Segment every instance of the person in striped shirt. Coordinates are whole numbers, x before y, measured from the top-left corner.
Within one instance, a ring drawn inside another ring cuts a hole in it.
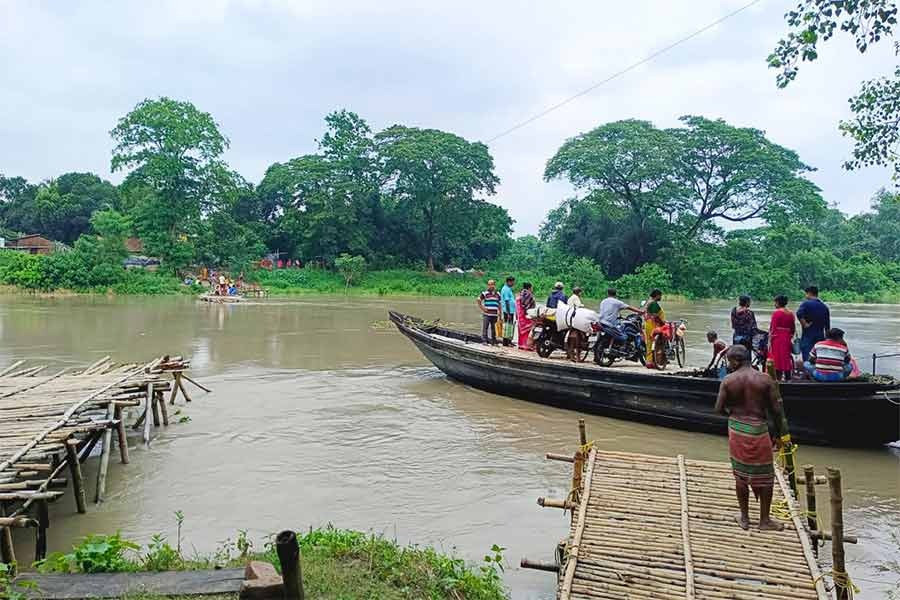
[[[493,345],[497,344],[497,338],[496,325],[500,311],[501,296],[496,289],[496,282],[492,279],[487,282],[487,289],[479,294],[477,303],[483,315],[482,332],[482,336],[484,343]]]
[[[851,355],[844,339],[844,331],[838,328],[830,328],[826,335],[826,339],[816,343],[810,353],[809,360],[804,363],[804,367],[814,380],[827,382],[840,381],[846,379],[852,371]]]

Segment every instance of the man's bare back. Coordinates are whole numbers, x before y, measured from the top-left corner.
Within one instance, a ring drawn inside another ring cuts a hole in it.
[[[726,411],[732,416],[740,418],[748,418],[766,421],[767,417],[767,411],[776,411],[776,399],[774,389],[774,381],[767,375],[748,366],[744,366],[725,377],[720,386],[719,395],[716,407],[716,412],[722,413]]]

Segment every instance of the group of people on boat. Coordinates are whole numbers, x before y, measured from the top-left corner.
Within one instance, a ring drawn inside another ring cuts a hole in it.
[[[789,300],[785,295],[776,295],[768,332],[759,328],[755,314],[751,307],[751,298],[745,295],[740,297],[730,316],[733,332],[732,343],[746,348],[751,357],[751,362],[763,366],[771,359],[777,380],[786,381],[791,379],[808,377],[818,381],[839,381],[850,377],[854,373],[855,363],[844,338],[845,331],[831,326],[830,309],[820,298],[817,286],[808,286],[805,290],[805,298],[798,308],[796,314],[788,308]],[[706,338],[713,347],[713,357],[708,370],[725,371],[725,355],[727,348],[715,331],[709,331]],[[796,323],[800,324],[800,337]]]
[[[782,381],[807,377],[820,381],[838,381],[848,378],[854,372],[855,364],[841,329],[831,327],[830,309],[819,297],[818,287],[811,285],[805,289],[805,297],[795,313],[788,308],[789,300],[785,295],[777,295],[773,301],[775,308],[767,331],[760,329],[748,295],[741,296],[731,312],[732,343],[747,348],[751,362],[764,370],[768,360],[772,361],[777,379]],[[526,351],[535,350],[531,334],[535,322],[527,312],[537,305],[533,284],[524,281],[516,292],[516,277],[508,276],[499,291],[494,280],[488,280],[486,289],[478,295],[477,304],[482,313],[482,338],[484,343],[514,346]],[[652,339],[666,323],[661,290],[653,289],[639,308],[620,300],[615,289],[611,288],[598,308],[599,326],[614,333],[618,331],[622,310],[642,314],[644,326],[645,363],[648,368],[655,369]],[[563,282],[556,282],[546,299],[545,306],[554,310],[560,303],[583,308],[582,289],[576,286],[567,296]],[[713,348],[713,357],[706,370],[725,375],[727,347],[715,331],[709,331],[706,336]]]

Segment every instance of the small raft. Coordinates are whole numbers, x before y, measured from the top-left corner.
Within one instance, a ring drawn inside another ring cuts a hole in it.
[[[713,413],[720,382],[697,371],[653,371],[632,363],[607,367],[556,359],[540,359],[535,353],[483,344],[479,335],[447,328],[390,310],[390,320],[435,366],[454,379],[483,390],[565,408],[675,428],[721,434],[727,433],[727,418]],[[839,446],[880,446],[900,439],[900,381],[887,376],[865,376],[857,380],[831,383],[798,381],[781,384],[780,388],[793,439],[804,443]]]

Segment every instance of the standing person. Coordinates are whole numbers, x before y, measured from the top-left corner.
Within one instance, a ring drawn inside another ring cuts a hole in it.
[[[740,344],[746,347],[748,351],[752,351],[753,336],[757,333],[758,329],[755,313],[751,309],[751,298],[747,295],[739,296],[738,305],[732,309],[730,316],[731,324],[733,331],[733,344]]]
[[[578,308],[584,306],[581,296],[583,292],[582,288],[575,286],[572,291],[572,295],[568,299],[567,303],[571,306]]]
[[[500,294],[496,291],[496,282],[492,279],[487,281],[487,289],[479,294],[477,303],[483,315],[482,332],[482,337],[485,344],[497,345],[497,338],[496,325],[500,310]]]
[[[536,303],[533,293],[533,285],[527,281],[522,284],[522,289],[517,299],[518,343],[519,349],[526,350],[533,350],[533,341],[531,337],[531,333],[535,322],[527,316],[527,311],[535,307]]]
[[[556,308],[558,303],[559,302],[568,303],[568,297],[563,293],[564,284],[559,281],[555,283],[554,288],[547,300],[546,305],[547,308]]]
[[[665,314],[660,303],[662,297],[662,293],[658,288],[651,291],[649,298],[646,302],[644,308],[645,319],[644,324],[644,333],[646,349],[646,355],[645,359],[646,367],[651,369],[655,368],[653,348],[653,331],[658,327],[665,325]]]
[[[769,356],[773,361],[777,379],[781,381],[788,381],[791,377],[793,369],[792,343],[796,330],[794,313],[787,309],[788,299],[784,294],[774,297],[775,310],[772,315],[769,330]]]
[[[508,276],[500,291],[502,323],[502,340],[504,346],[513,346],[512,342],[515,331],[515,315],[516,311],[515,294],[513,290],[515,283],[515,278],[512,276]]]
[[[816,343],[810,353],[809,358],[804,364],[805,369],[814,380],[825,382],[842,381],[848,377],[853,370],[852,359],[847,345],[844,339],[844,331],[838,328],[831,328],[827,333],[826,339]]]
[[[830,317],[830,311],[827,305],[818,298],[819,291],[817,286],[811,285],[804,288],[806,299],[799,305],[796,315],[802,327],[802,332],[800,340],[800,346],[803,362],[808,361],[811,350],[817,342],[824,340],[826,331],[831,328]]]
[[[781,531],[784,525],[770,518],[774,481],[773,443],[769,434],[767,411],[776,414],[775,423],[781,423],[783,414],[781,401],[775,388],[777,383],[764,373],[757,371],[750,366],[750,352],[742,345],[732,345],[726,354],[732,372],[720,383],[715,413],[728,415],[729,449],[740,513],[735,519],[742,529],[749,530],[749,489],[752,489],[760,504],[759,531]]]

